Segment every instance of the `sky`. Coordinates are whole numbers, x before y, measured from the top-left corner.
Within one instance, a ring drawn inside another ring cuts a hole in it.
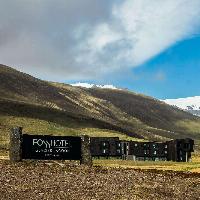
[[[0,63],[13,67],[21,71],[42,79],[67,83],[85,82],[99,84],[111,84],[121,88],[127,88],[133,91],[162,99],[176,98],[192,96],[200,96],[200,0],[87,0],[0,0]]]

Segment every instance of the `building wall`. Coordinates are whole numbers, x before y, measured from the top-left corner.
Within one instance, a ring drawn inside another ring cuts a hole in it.
[[[154,161],[159,160],[164,160],[182,162],[186,162],[190,160],[191,156],[191,152],[193,152],[194,141],[191,139],[178,139],[165,142],[147,142],[125,141],[120,141],[118,137],[92,137],[91,139],[90,137],[91,154],[93,157],[96,156],[112,157],[113,156],[121,156],[122,159],[143,160],[150,160]]]
[[[118,137],[112,137],[108,138],[104,137],[92,137],[90,142],[91,146],[91,155],[94,156],[120,156],[122,155],[121,150],[121,143]]]

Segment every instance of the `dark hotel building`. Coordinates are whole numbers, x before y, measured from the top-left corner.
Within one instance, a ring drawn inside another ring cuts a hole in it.
[[[146,142],[126,141],[122,141],[117,137],[103,137],[97,138],[93,137],[91,140],[91,154],[94,158],[95,156],[100,157],[120,157],[123,159],[137,160],[141,160],[146,161],[144,160],[155,161],[160,160],[165,161],[188,162],[191,160],[191,152],[193,152],[194,140],[188,138],[184,139],[177,139],[169,141],[163,142]]]

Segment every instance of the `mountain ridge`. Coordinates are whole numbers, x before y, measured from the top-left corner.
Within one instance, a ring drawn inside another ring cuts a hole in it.
[[[41,133],[43,132],[53,134],[57,133],[68,134],[82,134],[83,132],[92,136],[96,135],[105,136],[110,136],[114,134],[121,137],[125,137],[159,141],[177,138],[190,137],[199,140],[200,125],[200,118],[194,116],[186,112],[182,111],[154,98],[132,92],[131,91],[93,87],[91,88],[75,87],[68,84],[45,81],[36,78],[3,65],[0,65],[0,78],[1,82],[0,87],[0,135],[3,135],[4,127],[10,128],[15,125],[25,126],[25,131]]]

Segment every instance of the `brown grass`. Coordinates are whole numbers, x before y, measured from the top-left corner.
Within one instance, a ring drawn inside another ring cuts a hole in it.
[[[196,172],[200,172],[200,161],[197,162],[197,159],[195,159],[191,162],[180,162],[162,161],[140,161],[122,160],[117,160],[107,159],[105,160],[94,160],[94,165],[97,166],[112,167],[116,168],[137,169],[145,170],[150,169],[166,171],[181,171]],[[200,157],[198,157],[198,160],[200,160]]]

